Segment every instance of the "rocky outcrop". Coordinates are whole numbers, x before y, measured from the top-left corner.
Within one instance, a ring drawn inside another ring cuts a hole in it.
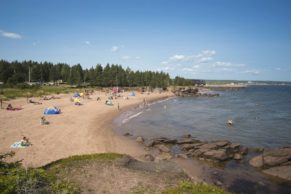
[[[287,147],[283,148],[279,148],[270,150],[266,150],[261,154],[253,158],[249,161],[249,164],[257,168],[263,169],[262,170],[262,172],[277,177],[290,181],[291,181],[291,147]]]
[[[177,158],[177,156],[181,158],[195,157],[201,159],[205,159],[219,162],[228,160],[232,159],[239,160],[243,159],[243,155],[247,154],[248,150],[247,148],[242,146],[239,144],[233,144],[230,142],[225,140],[208,142],[203,142],[194,138],[190,134],[180,139],[169,139],[164,137],[152,139],[148,139],[144,141],[144,145],[146,146],[147,150],[152,150],[152,152],[155,152],[155,157],[162,157],[158,155],[161,155],[167,153],[171,155],[175,155],[171,151],[171,146],[175,146],[174,151],[177,147],[179,154],[175,154]],[[170,157],[165,157],[168,158]]]

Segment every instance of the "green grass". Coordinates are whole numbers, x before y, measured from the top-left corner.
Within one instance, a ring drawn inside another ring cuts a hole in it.
[[[107,161],[112,161],[116,159],[120,158],[124,155],[121,154],[113,153],[98,153],[100,154],[95,154],[79,155],[71,156],[67,158],[61,159],[48,164],[45,166],[43,167],[46,169],[53,168],[51,167],[57,166],[68,165],[73,162],[80,161],[90,160]]]
[[[176,186],[167,189],[162,193],[167,194],[230,194],[230,193],[225,191],[221,188],[211,185],[199,183],[194,183],[187,181],[182,181]]]
[[[28,97],[26,96],[33,97],[38,97],[44,95],[57,94],[64,93],[68,93],[78,91],[82,91],[82,89],[73,88],[64,86],[38,86],[40,87],[34,86],[27,86],[23,87],[7,88],[0,89],[1,90],[1,94],[0,95],[2,95],[4,99],[13,99],[19,97]]]

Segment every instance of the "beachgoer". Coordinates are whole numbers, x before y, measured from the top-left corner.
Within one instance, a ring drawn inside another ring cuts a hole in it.
[[[9,110],[13,110],[13,108],[11,104],[8,104],[7,108],[5,109]]]
[[[0,98],[1,110],[2,108],[3,100],[4,99]]]
[[[233,125],[233,121],[229,119],[227,122],[228,125]]]
[[[97,101],[100,101],[102,99],[99,97],[97,97]]]
[[[30,103],[37,104],[38,105],[43,104],[41,102],[37,102],[30,99],[29,102]]]
[[[120,109],[119,103],[118,102],[117,107],[119,111]]]
[[[49,124],[49,123],[43,115],[41,118],[41,125],[45,125]]]
[[[30,143],[28,138],[24,136],[23,137],[21,141],[21,146],[28,146],[32,144]]]

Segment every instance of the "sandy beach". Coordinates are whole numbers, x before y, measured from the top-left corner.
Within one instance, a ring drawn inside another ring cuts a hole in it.
[[[4,106],[6,109],[7,103],[11,103],[15,107],[20,107],[24,109],[17,111],[8,111],[5,109],[0,109],[0,153],[11,151],[15,152],[14,160],[23,160],[23,165],[27,167],[38,167],[59,159],[74,155],[109,152],[124,153],[128,154],[134,157],[139,158],[145,151],[134,142],[129,140],[125,137],[113,133],[112,128],[112,121],[115,116],[133,106],[143,103],[144,98],[148,101],[158,100],[172,95],[170,92],[164,93],[151,93],[150,95],[138,93],[134,96],[130,96],[129,99],[120,98],[113,100],[114,106],[105,105],[104,103],[108,96],[103,92],[97,91],[91,97],[91,99],[81,99],[83,105],[79,106],[74,105],[70,100],[73,94],[65,94],[57,95],[61,99],[43,100],[36,98],[32,98],[32,100],[41,102],[41,105],[36,105],[26,102],[25,98],[17,99],[5,102]],[[58,106],[63,112],[58,115],[49,115],[45,118],[51,123],[48,125],[40,125],[40,119],[45,108],[52,106]],[[22,139],[23,136],[28,137],[33,146],[25,148],[15,149],[10,148],[11,144]],[[97,96],[101,97],[101,101],[96,101]],[[117,106],[118,102],[121,110],[118,110]],[[123,96],[127,96],[126,92]]]

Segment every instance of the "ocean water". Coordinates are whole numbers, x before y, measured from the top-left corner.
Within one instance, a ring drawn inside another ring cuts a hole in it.
[[[202,140],[228,140],[251,147],[274,147],[291,146],[291,86],[250,86],[244,89],[233,91],[228,91],[220,92],[220,97],[177,97],[152,104],[146,108],[138,108],[121,114],[114,122],[116,125],[115,132],[122,134],[128,132],[136,136],[143,136],[148,138],[160,136],[174,138],[189,134]],[[226,123],[228,119],[233,120],[234,126],[228,126]]]

